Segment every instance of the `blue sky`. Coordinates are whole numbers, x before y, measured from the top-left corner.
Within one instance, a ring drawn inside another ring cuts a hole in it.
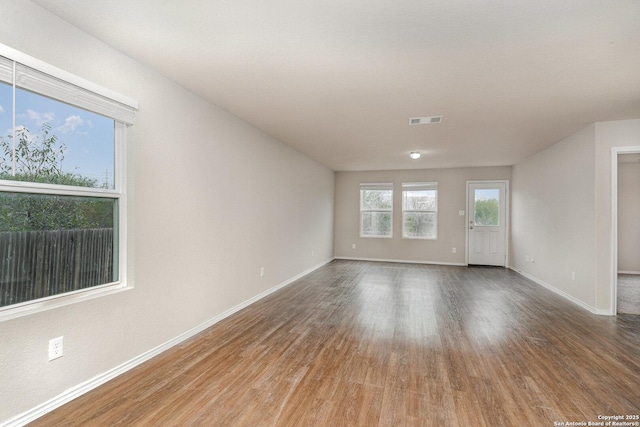
[[[20,89],[16,89],[16,128],[26,127],[32,135],[40,135],[40,128],[46,121],[51,127],[51,134],[55,134],[59,141],[63,141],[67,148],[62,165],[63,171],[77,174],[97,180],[100,186],[108,179],[109,186],[113,188],[114,166],[114,120]],[[0,83],[0,135],[6,139],[12,132],[12,89],[10,85]]]
[[[499,200],[499,189],[475,189],[475,200],[487,200],[494,199]]]

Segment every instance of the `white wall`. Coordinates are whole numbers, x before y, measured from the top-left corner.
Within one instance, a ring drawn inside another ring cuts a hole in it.
[[[0,323],[0,423],[32,408],[207,321],[233,307],[333,257],[334,173],[286,146],[46,12],[30,2],[2,0],[1,8],[5,19],[0,29],[0,41],[4,44],[139,101],[139,109],[129,145],[130,165],[130,232],[129,261],[133,290],[6,321]],[[61,359],[47,362],[47,340],[64,335],[65,353]],[[263,265],[267,274],[261,279],[258,271]]]
[[[596,221],[595,208],[595,126],[592,125],[513,166],[512,185],[512,198],[511,263],[514,268],[550,286],[596,311],[595,269],[596,255],[594,230]],[[532,257],[535,262],[527,262],[527,257]],[[575,280],[572,279],[571,272],[575,272]]]
[[[640,146],[640,119],[594,123],[590,126],[515,165],[513,169],[512,192],[512,260],[513,267],[548,285],[578,303],[599,314],[614,314],[614,263],[612,245],[611,189],[612,183],[612,148]],[[526,263],[526,255],[534,256],[535,263]],[[576,272],[576,280],[571,279],[571,271]]]
[[[640,162],[622,162],[618,164],[618,252],[618,270],[629,272],[640,272]]]
[[[465,264],[465,255],[466,217],[458,215],[460,210],[466,211],[466,180],[509,180],[511,176],[511,167],[489,167],[485,168],[465,168],[353,172],[336,172],[335,256],[341,258],[356,258],[403,261]],[[401,186],[402,182],[438,182],[438,240],[402,239],[402,201]],[[361,238],[359,224],[360,183],[394,183],[394,199],[393,238]],[[457,252],[452,254],[452,248],[456,248]],[[356,244],[356,249],[352,249],[352,244]]]
[[[640,119],[603,122],[595,123],[596,133],[596,206],[597,272],[596,282],[597,286],[596,296],[599,308],[613,312],[614,302],[614,295],[612,291],[615,282],[612,237],[612,208],[611,204],[612,172],[612,147],[635,147],[640,146]]]

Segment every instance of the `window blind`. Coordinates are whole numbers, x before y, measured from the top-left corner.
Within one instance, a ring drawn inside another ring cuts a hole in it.
[[[137,108],[137,102],[120,95],[114,97],[108,96],[111,91],[91,83],[49,65],[45,63],[46,72],[24,64],[6,56],[0,56],[0,80],[10,85],[14,84],[14,62],[15,64],[15,81],[16,87],[38,93],[49,97],[108,117],[130,125],[134,122],[135,112]],[[27,55],[17,55],[36,65],[45,64],[34,59],[29,61]],[[0,54],[7,50],[11,53],[10,49],[0,45]],[[65,80],[70,80],[74,83],[57,78],[55,74],[64,76]]]
[[[423,183],[403,183],[401,188],[405,191],[418,191],[433,190],[437,190],[438,186],[437,182],[427,182]]]
[[[360,185],[360,189],[363,190],[392,190],[393,188],[393,184],[391,183],[361,183]]]

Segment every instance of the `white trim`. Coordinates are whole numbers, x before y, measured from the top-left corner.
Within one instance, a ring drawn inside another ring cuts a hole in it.
[[[37,406],[1,424],[2,427],[14,427],[23,426],[35,420],[90,391],[177,345],[252,304],[277,291],[291,284],[306,275],[331,262],[335,258],[330,258],[275,286],[241,303],[197,326],[158,346],[133,358],[122,364],[73,387]]]
[[[611,301],[610,305],[614,313],[617,313],[617,272],[618,256],[617,251],[618,241],[617,230],[618,226],[617,221],[617,184],[618,178],[617,163],[618,155],[616,149],[612,147],[611,156],[611,208],[611,234],[610,238],[611,246],[611,282],[610,295]]]
[[[640,271],[634,271],[622,270],[618,270],[617,273],[619,274],[636,275],[640,275]]]
[[[617,219],[618,213],[617,191],[618,183],[618,154],[627,154],[640,153],[640,146],[628,146],[626,147],[613,147],[611,150],[611,214],[611,278],[610,290],[611,300],[611,310],[614,315],[617,314],[617,286],[618,264],[618,223]]]
[[[11,134],[12,150],[12,175],[16,176],[15,175],[16,171],[16,134],[15,130],[17,129],[16,124],[16,64],[14,61],[12,64],[12,77],[11,75],[12,83],[12,112],[11,110],[12,118],[12,130]]]
[[[0,56],[3,56],[15,62],[20,63],[34,69],[94,93],[111,99],[134,109],[138,109],[138,102],[135,100],[108,89],[44,62],[5,45],[0,43]]]
[[[435,237],[410,237],[402,236],[402,239],[411,240],[425,240],[429,241],[429,240],[433,241],[437,241],[438,240],[437,236]],[[427,211],[423,211],[421,212],[425,212]],[[404,228],[403,231],[404,233]],[[437,235],[437,232],[436,233]]]
[[[458,266],[466,266],[466,263],[456,263],[436,261],[409,260],[393,259],[367,258],[357,257],[335,257],[335,259],[340,260],[360,261],[379,262],[402,263],[416,264],[435,265]]]
[[[124,291],[133,289],[133,286],[127,286],[124,281],[106,284],[59,294],[44,298],[24,302],[3,307],[0,313],[0,323],[8,320],[49,310],[105,296]]]
[[[601,315],[615,315],[607,310],[600,310],[587,304],[571,295],[561,290],[546,282],[541,280],[536,277],[515,268],[509,267],[512,270],[526,278],[543,287],[549,290],[571,302],[588,311],[594,314]]]
[[[465,225],[464,224],[465,230],[465,265],[469,265],[469,219],[470,215],[469,210],[469,181],[467,181],[465,185]]]
[[[116,236],[114,232],[114,247],[118,252],[114,258],[118,263],[118,278],[120,282],[129,287],[133,287],[133,283],[129,280],[133,281],[133,276],[129,277],[128,269],[129,263],[135,260],[129,260],[128,254],[129,240],[130,239],[128,225],[129,221],[128,202],[128,176],[127,172],[128,168],[127,147],[130,142],[128,139],[129,134],[128,132],[129,126],[115,121],[114,136],[114,190],[120,193],[117,203],[118,215],[116,219],[117,223],[113,225],[118,232]]]
[[[91,187],[77,187],[66,185],[51,184],[23,181],[0,180],[0,191],[7,192],[52,195],[79,196],[86,197],[107,198],[116,199],[121,197],[122,193],[116,190]]]

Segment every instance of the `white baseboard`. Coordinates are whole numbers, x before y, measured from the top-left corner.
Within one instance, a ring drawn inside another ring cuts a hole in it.
[[[600,310],[587,304],[571,295],[561,290],[546,282],[541,280],[536,277],[515,268],[508,267],[519,274],[551,291],[575,304],[584,309],[594,314],[601,315],[613,315],[610,310]]]
[[[49,400],[5,422],[0,424],[1,427],[16,427],[23,426],[103,384],[152,358],[192,337],[237,312],[265,297],[291,284],[306,275],[331,262],[335,258],[330,258],[291,278],[243,302],[170,340],[112,369],[69,389]]]
[[[640,271],[633,271],[623,270],[619,270],[618,273],[621,274],[636,275],[640,275]]]
[[[369,258],[351,257],[335,257],[335,259],[340,260],[364,261],[377,262],[403,263],[418,264],[437,265],[460,266],[468,266],[464,263],[456,263],[433,261],[420,261],[412,260],[390,259]]]

